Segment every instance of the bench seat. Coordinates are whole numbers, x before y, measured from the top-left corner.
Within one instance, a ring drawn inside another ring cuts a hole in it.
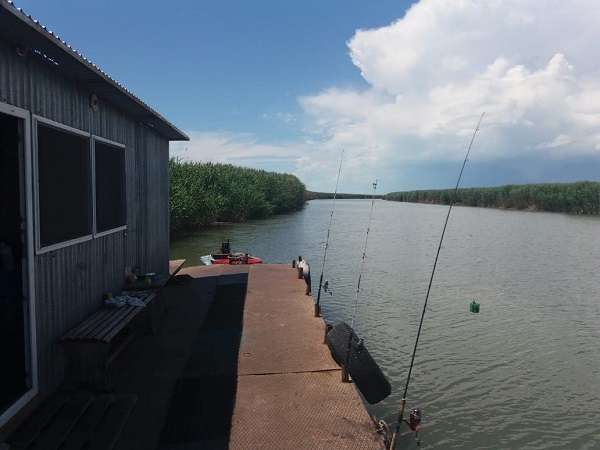
[[[157,296],[156,292],[152,291],[128,293],[137,296],[144,302],[146,306],[103,307],[68,332],[61,338],[60,342],[65,351],[67,359],[67,383],[77,386],[91,387],[100,390],[110,389],[110,380],[108,369],[110,364],[133,338],[138,315],[144,315],[151,321],[152,314],[151,310]]]

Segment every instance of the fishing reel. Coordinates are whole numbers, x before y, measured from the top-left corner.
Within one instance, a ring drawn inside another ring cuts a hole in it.
[[[418,408],[412,408],[410,411],[409,418],[407,422],[412,431],[418,432],[419,430],[422,419],[422,413],[420,409]]]
[[[415,407],[410,410],[409,417],[405,422],[409,427],[415,434],[415,438],[417,446],[420,446],[421,442],[418,436],[420,430],[420,426],[422,421],[422,412],[420,408]]]
[[[384,441],[385,450],[396,450],[397,441],[398,435],[394,432],[392,430],[390,426],[385,420],[376,418],[375,416],[371,416],[372,419],[376,427],[376,432],[380,434]],[[410,410],[408,420],[404,418],[403,422],[407,424],[411,431],[415,432],[415,439],[417,447],[420,447],[421,441],[418,435],[422,419],[422,409],[415,407]]]

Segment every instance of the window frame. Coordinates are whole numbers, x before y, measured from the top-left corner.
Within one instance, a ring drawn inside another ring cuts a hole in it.
[[[91,158],[92,172],[92,187],[93,209],[93,215],[92,219],[93,225],[93,236],[96,238],[127,230],[127,200],[126,151],[127,145],[95,135],[91,135],[92,159]],[[96,192],[96,169],[95,146],[96,141],[111,146],[118,148],[114,150],[123,151],[124,153],[124,165],[123,178],[125,209],[125,224],[108,230],[100,231],[97,230]]]
[[[71,127],[67,125],[54,121],[38,115],[32,114],[33,122],[32,126],[33,144],[33,174],[34,192],[35,224],[35,238],[36,254],[42,254],[92,240],[94,236],[94,224],[93,222],[95,214],[94,187],[93,185],[94,179],[92,172],[92,196],[90,200],[92,201],[92,228],[91,233],[83,236],[54,244],[42,246],[40,230],[41,226],[40,219],[39,188],[40,190],[39,179],[38,128],[39,124],[46,125],[71,134],[88,138],[90,143],[88,150],[89,159],[93,158],[92,149],[92,137],[91,133]],[[93,170],[93,161],[90,168]]]
[[[38,115],[32,114],[31,128],[33,157],[33,171],[32,175],[35,218],[34,223],[34,234],[35,254],[40,255],[119,232],[126,231],[128,227],[127,222],[127,186],[126,145],[52,120]],[[45,246],[41,245],[40,223],[39,194],[38,139],[38,128],[39,124],[55,128],[64,132],[87,138],[89,142],[89,155],[91,179],[91,198],[92,228],[90,234],[69,240]],[[125,162],[123,174],[125,209],[125,224],[118,227],[102,231],[97,231],[96,215],[96,184],[95,141],[114,147],[118,150],[124,152]]]

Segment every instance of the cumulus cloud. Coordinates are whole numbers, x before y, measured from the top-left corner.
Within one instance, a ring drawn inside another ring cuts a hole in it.
[[[366,191],[372,178],[379,177],[384,190],[413,187],[419,177],[432,167],[428,185],[448,172],[450,180],[456,176],[450,169],[461,159],[474,126],[482,110],[487,113],[471,162],[510,176],[494,178],[494,183],[560,180],[561,167],[589,167],[589,162],[600,153],[600,52],[596,44],[600,39],[600,0],[419,0],[399,20],[380,28],[356,31],[348,42],[349,57],[366,82],[364,89],[333,87],[298,99],[303,114],[277,113],[274,117],[286,124],[293,123],[304,130],[305,138],[300,142],[269,145],[261,143],[252,135],[191,132],[192,142],[175,144],[173,153],[191,159],[224,161],[277,169],[276,161],[290,168],[314,190],[332,190],[340,149],[346,149],[343,191]],[[529,166],[521,171],[515,161],[526,161]],[[573,170],[569,178],[578,179],[578,173]]]
[[[474,157],[482,161],[522,157],[559,158],[588,156],[600,149],[600,59],[595,45],[600,39],[600,2],[592,0],[421,0],[410,8],[401,19],[385,27],[357,31],[348,43],[350,58],[368,84],[366,90],[332,88],[300,99],[300,104],[312,122],[312,128],[324,146],[348,149],[350,155],[364,153],[366,148],[374,148],[368,161],[374,168],[428,161],[453,161],[462,157],[465,145],[481,111],[487,112],[482,135]]]

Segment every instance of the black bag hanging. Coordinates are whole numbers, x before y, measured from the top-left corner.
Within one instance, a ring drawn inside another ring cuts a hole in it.
[[[344,322],[341,322],[336,325],[327,333],[326,341],[329,348],[335,361],[342,366],[346,364],[346,360],[348,359],[348,364],[346,368],[356,386],[365,398],[371,404],[378,403],[390,395],[391,391],[390,384],[377,364],[361,341],[349,325]],[[350,349],[350,354],[348,358],[348,349]],[[350,339],[350,347],[348,344]]]

